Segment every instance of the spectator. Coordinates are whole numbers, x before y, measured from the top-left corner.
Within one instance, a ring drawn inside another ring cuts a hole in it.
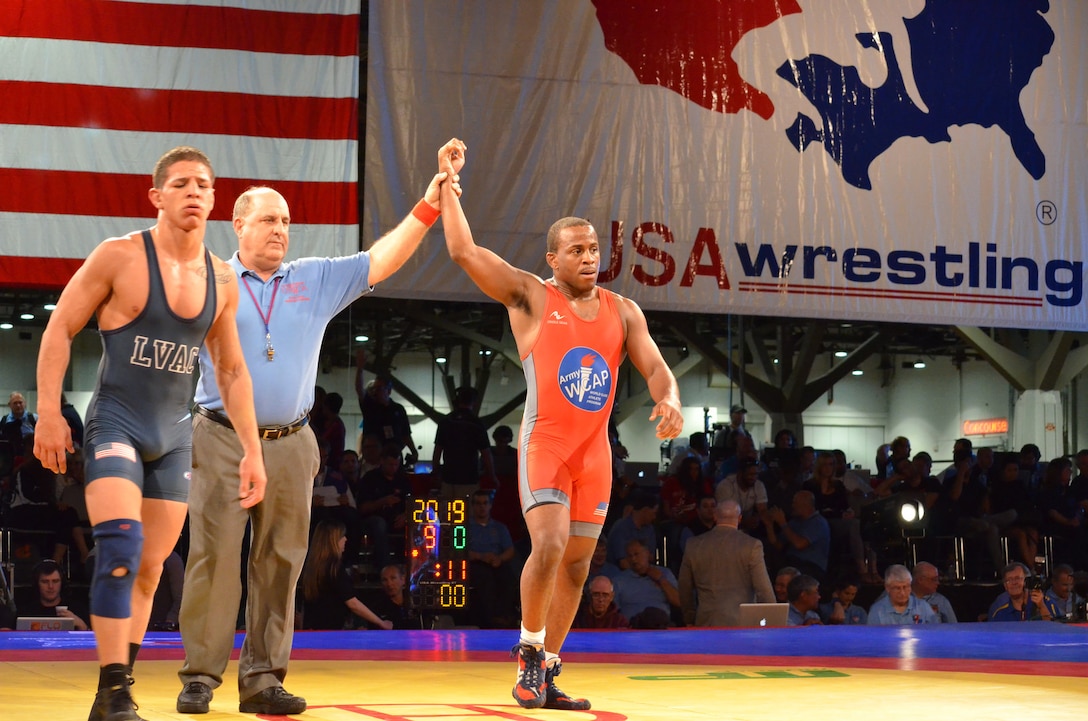
[[[1042,519],[1039,512],[1028,491],[1019,478],[1019,461],[1014,457],[1008,457],[989,477],[988,512],[999,515],[1011,511],[1015,514],[1015,521],[1003,529],[1009,540],[1011,551],[1016,553],[1023,562],[1033,564],[1038,549],[1039,537],[1039,526]],[[992,463],[992,449],[982,448],[978,451],[976,469],[989,468]]]
[[[1001,622],[1037,620],[1052,620],[1060,614],[1053,601],[1047,600],[1040,586],[1027,591],[1026,582],[1029,575],[1027,566],[1017,561],[1005,566],[1002,571],[1004,590],[991,605],[988,615],[989,620]]]
[[[473,596],[470,611],[474,623],[482,628],[505,628],[514,626],[515,608],[515,593],[517,589],[518,575],[516,556],[511,536],[505,525],[491,517],[492,500],[490,491],[479,489],[471,495],[471,519],[467,531],[467,546],[470,565],[469,576],[472,580]]]
[[[671,610],[680,606],[680,599],[675,576],[667,568],[651,564],[649,548],[636,538],[629,541],[626,547],[628,568],[614,579],[615,599],[620,611],[628,620],[632,628],[649,629],[667,628],[670,624]]]
[[[772,603],[775,597],[764,561],[762,543],[739,530],[741,511],[736,501],[726,501],[716,507],[716,528],[694,539],[689,543],[680,569],[679,592],[684,623],[704,627],[725,627],[738,625],[740,604],[753,602]]]
[[[1074,575],[1074,570],[1069,564],[1057,564],[1054,568],[1051,575],[1051,587],[1045,592],[1046,599],[1056,610],[1055,618],[1070,620],[1079,618],[1078,607],[1085,603],[1085,599],[1074,591],[1075,582]]]
[[[884,578],[885,594],[871,605],[868,616],[868,625],[907,625],[927,623],[940,623],[939,617],[927,603],[914,596],[912,592],[912,575],[906,567],[899,564],[893,564],[886,569]]]
[[[830,545],[830,529],[827,521],[816,511],[814,495],[809,491],[801,490],[794,495],[791,518],[787,523],[784,512],[780,509],[772,509],[769,514],[773,524],[768,527],[768,541],[783,552],[786,561],[803,572],[818,578],[826,575]]]
[[[612,563],[607,560],[607,555],[608,537],[602,534],[598,539],[592,556],[591,556],[589,572],[587,575],[587,581],[584,590],[584,594],[588,592],[589,584],[593,578],[599,575],[604,575],[611,579],[619,575],[623,571],[618,566]]]
[[[730,409],[730,422],[728,426],[716,431],[713,440],[713,448],[712,453],[719,458],[726,459],[736,454],[738,438],[745,437],[750,439],[750,435],[745,426],[747,410],[742,404],[733,404]]]
[[[639,540],[647,549],[657,549],[655,523],[658,512],[658,501],[646,491],[634,491],[630,497],[632,512],[616,522],[608,533],[608,560],[623,570],[629,568],[628,545],[633,540]]]
[[[614,590],[612,580],[605,575],[597,575],[590,580],[588,596],[583,601],[572,627],[579,629],[625,629],[629,627],[629,623],[627,619],[619,610],[614,600]]]
[[[366,604],[381,620],[392,622],[394,629],[421,629],[421,621],[417,612],[413,609],[410,597],[406,590],[406,576],[403,566],[396,564],[390,564],[381,569],[380,576],[381,591],[368,595]],[[373,623],[368,623],[369,629],[379,629],[383,627]]]
[[[80,415],[76,408],[68,401],[66,394],[62,392],[61,397],[61,413],[70,428],[74,445],[77,450],[83,446],[84,434],[84,424]]]
[[[680,539],[680,548],[681,558],[685,551],[688,543],[693,538],[699,536],[711,530],[716,526],[715,513],[717,502],[713,494],[706,494],[699,498],[696,507],[696,518],[681,530]]]
[[[0,438],[9,442],[17,463],[19,458],[24,458],[30,455],[33,448],[33,437],[38,418],[37,414],[27,411],[24,395],[18,392],[12,392],[9,397],[9,404],[10,411],[0,422]]]
[[[799,574],[790,581],[787,590],[787,597],[790,604],[787,625],[793,626],[823,625],[817,612],[819,605],[819,582],[814,578],[806,574]]]
[[[1019,453],[1019,460],[1020,468],[1019,475],[1021,482],[1028,490],[1033,499],[1039,491],[1046,473],[1046,464],[1041,461],[1041,452],[1037,445],[1029,443],[1023,445]]]
[[[362,430],[364,435],[376,435],[382,444],[393,442],[397,447],[397,451],[407,455],[401,460],[412,467],[418,461],[418,454],[406,412],[403,406],[392,400],[393,382],[387,375],[378,375],[364,387],[363,378],[366,355],[364,349],[357,349],[356,354],[356,390],[362,416]]]
[[[1054,551],[1057,560],[1079,567],[1088,566],[1088,526],[1085,522],[1085,511],[1071,489],[1072,463],[1068,458],[1054,458],[1047,466],[1043,482],[1038,495],[1038,506],[1043,515],[1042,532],[1055,538]]]
[[[443,494],[449,496],[465,496],[481,485],[481,466],[483,470],[482,478],[490,488],[498,487],[486,428],[477,415],[477,391],[470,387],[459,387],[454,393],[453,410],[438,422],[433,455],[433,472],[441,477]]]
[[[866,625],[868,617],[867,611],[861,606],[854,603],[859,587],[858,579],[850,575],[844,575],[836,584],[829,601],[820,604],[819,613],[823,623],[834,625]]]
[[[774,585],[775,599],[777,603],[788,603],[788,588],[791,581],[800,574],[799,570],[791,566],[787,566],[778,570],[775,576]]]
[[[343,553],[346,542],[345,527],[337,521],[322,521],[316,527],[302,574],[302,628],[336,630],[346,628],[351,613],[385,630],[393,629],[393,622],[381,619],[357,598],[348,569],[344,565]]]
[[[699,463],[703,476],[709,477],[710,464],[709,449],[706,434],[702,431],[689,434],[687,446],[678,446],[666,471],[667,475],[676,475],[680,473],[680,467],[684,460],[694,457]]]
[[[18,617],[63,617],[73,619],[75,630],[85,631],[90,628],[84,619],[89,617],[89,611],[76,599],[67,597],[59,565],[54,560],[43,560],[34,567],[32,574],[36,593],[33,600],[18,605]]]
[[[832,543],[841,551],[847,552],[857,574],[867,582],[872,582],[876,576],[875,569],[870,572],[861,535],[860,522],[855,516],[846,489],[834,475],[834,457],[829,453],[819,453],[816,459],[813,478],[805,483],[803,487],[812,493],[816,504],[817,512],[826,519],[830,530]]]
[[[401,450],[395,441],[384,445],[381,454],[381,464],[378,468],[367,473],[360,481],[360,496],[357,500],[359,514],[362,519],[362,529],[371,541],[374,564],[379,567],[386,565],[390,557],[389,534],[401,532],[405,529],[406,499],[411,492],[411,483],[401,468]]]
[[[742,515],[741,530],[760,538],[766,538],[768,534],[766,528],[772,522],[768,513],[768,493],[763,481],[759,479],[760,466],[755,461],[746,460],[739,463],[736,473],[725,477],[715,488],[715,497],[718,505],[731,500],[739,505]]]
[[[921,561],[914,566],[913,572],[912,593],[919,599],[929,605],[942,623],[957,623],[957,617],[948,598],[938,591],[940,582],[938,569],[932,563]]]

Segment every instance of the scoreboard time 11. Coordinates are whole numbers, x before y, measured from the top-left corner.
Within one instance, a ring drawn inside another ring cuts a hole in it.
[[[408,519],[407,527],[409,554],[409,587],[415,607],[422,609],[464,609],[467,603],[469,585],[467,536],[469,503],[467,497],[445,497],[425,498],[409,497],[407,501]]]

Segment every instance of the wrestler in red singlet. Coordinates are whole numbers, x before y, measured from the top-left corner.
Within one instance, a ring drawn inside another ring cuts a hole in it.
[[[616,386],[616,373],[623,359],[624,329],[611,291],[598,289],[599,309],[595,320],[581,320],[554,284],[546,281],[546,306],[539,334],[523,361],[527,392],[519,445],[522,461],[519,468],[519,489],[523,512],[545,503],[562,503],[570,508],[572,535],[597,537],[607,512],[611,485],[611,452],[606,431]]]

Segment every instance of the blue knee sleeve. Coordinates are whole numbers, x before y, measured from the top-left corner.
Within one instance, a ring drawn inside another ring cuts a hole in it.
[[[131,595],[142,552],[143,538],[141,521],[128,519],[116,519],[97,524],[93,528],[96,556],[90,594],[91,614],[107,618],[123,619],[131,617]],[[126,573],[114,576],[116,570],[124,568]]]

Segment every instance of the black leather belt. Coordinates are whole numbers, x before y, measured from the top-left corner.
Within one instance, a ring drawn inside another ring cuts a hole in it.
[[[276,440],[290,435],[300,430],[308,424],[308,416],[303,417],[291,424],[282,426],[266,426],[258,427],[258,435],[261,440]],[[194,412],[211,420],[216,423],[233,430],[233,424],[222,414],[199,405],[194,405]]]

